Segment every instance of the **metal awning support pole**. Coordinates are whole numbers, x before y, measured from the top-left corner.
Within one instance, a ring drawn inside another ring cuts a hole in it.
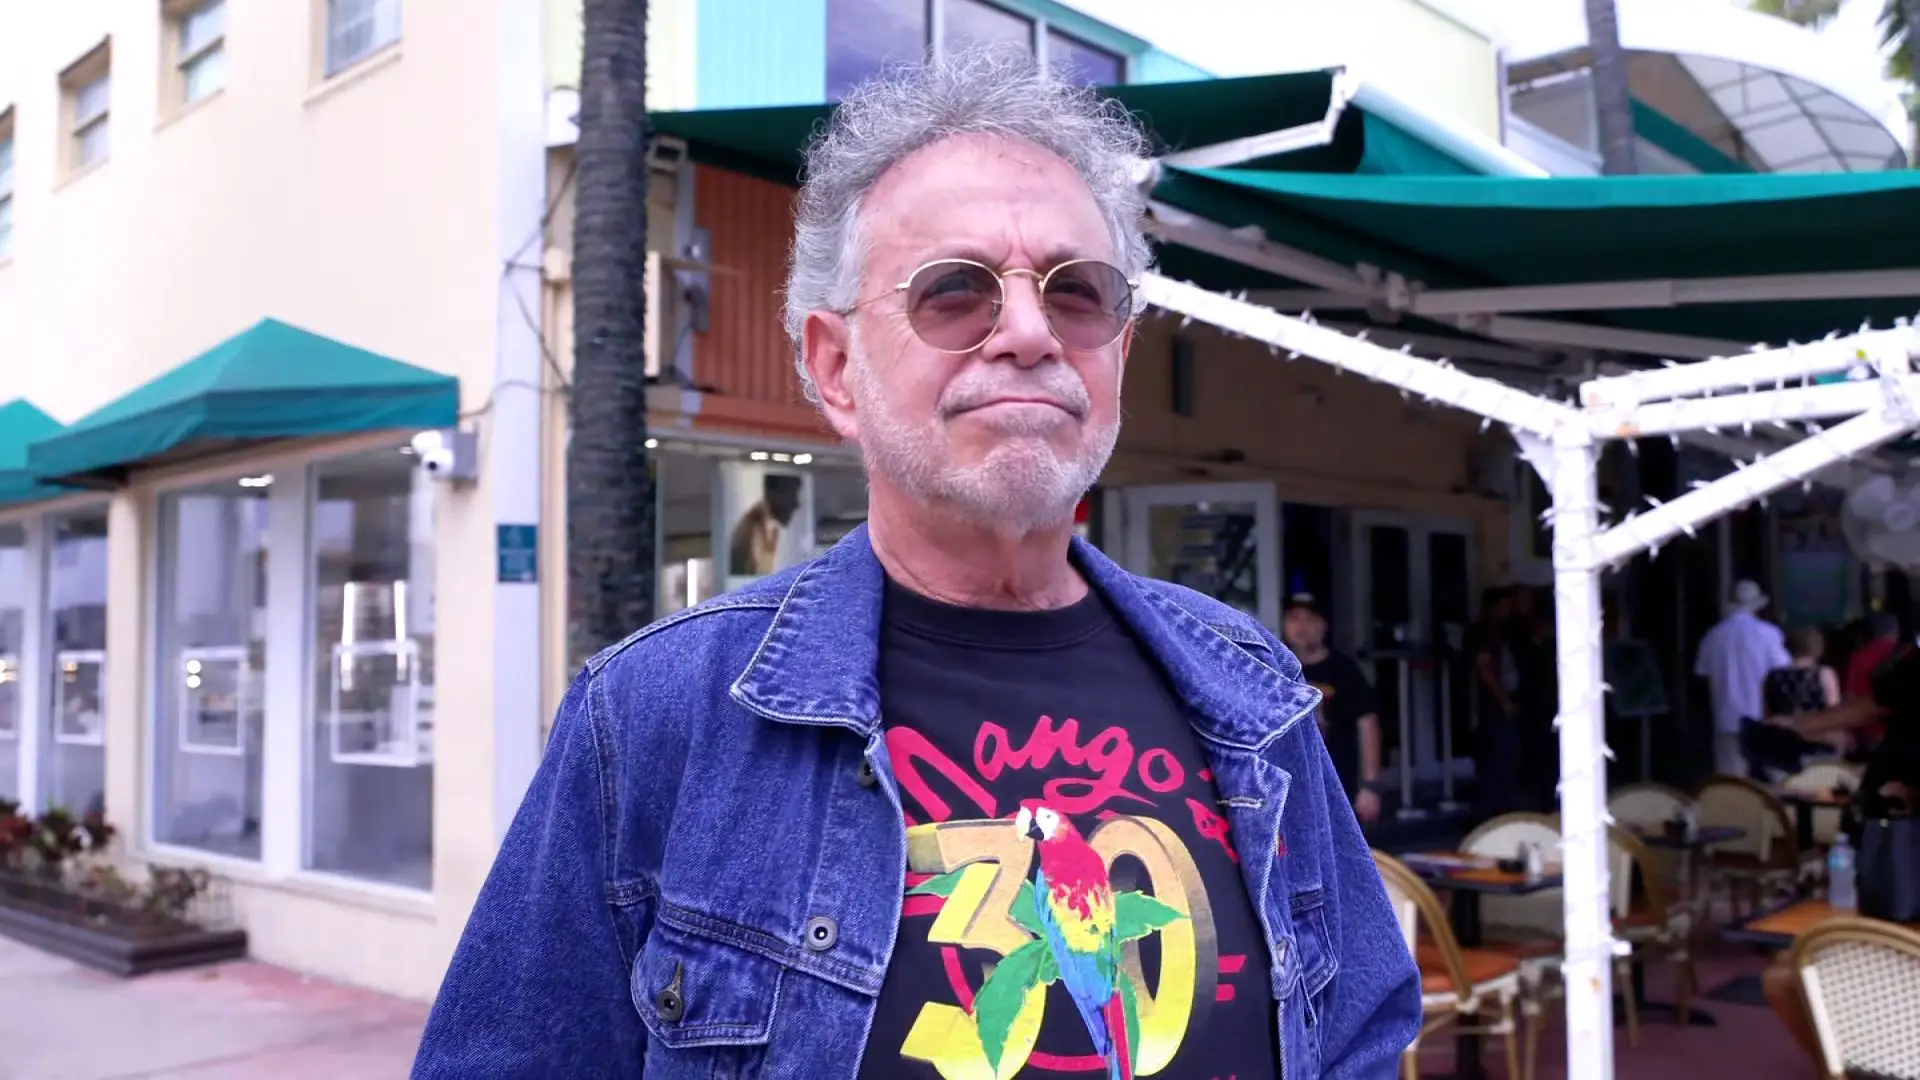
[[[1590,551],[1599,530],[1596,464],[1600,447],[1583,424],[1567,423],[1553,433],[1551,480],[1556,639],[1558,674],[1558,718],[1565,952],[1564,975],[1569,1080],[1613,1080],[1612,970],[1618,947],[1611,930],[1606,739],[1602,706],[1602,640],[1599,571]]]

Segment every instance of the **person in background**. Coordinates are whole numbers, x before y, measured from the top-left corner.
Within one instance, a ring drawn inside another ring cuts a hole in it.
[[[1321,692],[1322,699],[1317,716],[1323,739],[1359,821],[1370,824],[1380,818],[1381,802],[1376,787],[1381,769],[1382,745],[1376,692],[1353,658],[1332,649],[1327,645],[1328,621],[1318,600],[1312,594],[1298,593],[1289,598],[1283,616],[1282,637],[1302,665],[1302,678]]]
[[[1742,720],[1764,720],[1763,685],[1769,670],[1792,666],[1781,629],[1759,617],[1770,601],[1756,582],[1740,579],[1732,588],[1723,618],[1704,635],[1696,655],[1695,674],[1708,680],[1715,735],[1715,768],[1722,774],[1745,776],[1749,773],[1742,748]]]
[[[1843,698],[1847,700],[1871,699],[1873,678],[1877,670],[1893,656],[1899,643],[1900,625],[1898,617],[1889,612],[1875,612],[1867,621],[1868,638],[1857,646],[1846,663],[1842,689]],[[1854,746],[1861,751],[1869,751],[1885,736],[1884,725],[1876,722],[1864,726],[1854,733]]]
[[[1796,627],[1784,637],[1791,664],[1768,671],[1763,682],[1764,715],[1768,721],[1816,713],[1841,704],[1840,680],[1833,668],[1823,663],[1824,639],[1819,630],[1809,627]],[[1742,750],[1753,778],[1770,782],[1799,771],[1807,756],[1829,748],[1826,743],[1800,739],[1775,723],[1743,718],[1741,722]],[[1844,733],[1831,736],[1835,740],[1845,740]]]
[[[1515,590],[1508,585],[1483,590],[1479,617],[1471,631],[1469,646],[1475,687],[1478,724],[1475,769],[1475,814],[1482,819],[1519,808],[1521,748],[1518,727],[1519,707],[1515,696],[1519,685],[1519,672],[1511,637]]]
[[[1558,671],[1553,595],[1549,588],[1524,588],[1517,591],[1511,642],[1515,654],[1518,677],[1515,697],[1520,748],[1521,797],[1536,811],[1550,813],[1557,811],[1560,758],[1555,721],[1558,714]]]

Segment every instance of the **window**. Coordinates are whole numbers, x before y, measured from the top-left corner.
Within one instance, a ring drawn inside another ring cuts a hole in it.
[[[110,43],[104,43],[71,67],[62,75],[63,105],[68,133],[64,158],[67,173],[83,169],[107,159],[110,146],[109,112],[111,97]]]
[[[431,888],[435,652],[434,485],[408,456],[389,450],[320,464],[314,469],[311,526],[314,592],[314,724],[308,756],[306,865],[311,869],[415,889]]]
[[[401,0],[325,0],[325,75],[331,77],[382,49],[399,41],[401,33]]]
[[[1015,43],[1030,51],[1040,48],[1043,59],[1070,80],[1089,85],[1113,85],[1125,82],[1125,58],[988,0],[827,0],[827,96],[834,101],[890,63],[918,59],[937,41],[941,49],[998,43]]]
[[[1050,29],[1047,36],[1047,62],[1062,78],[1078,84],[1094,86],[1113,86],[1125,83],[1125,61],[1120,55],[1094,46],[1070,35]]]
[[[1018,44],[1030,52],[1034,49],[1034,25],[1032,21],[983,0],[943,0],[941,17],[942,29],[942,48],[953,49],[985,45]]]
[[[56,517],[51,521],[52,557],[48,580],[48,603],[52,624],[53,667],[50,692],[50,740],[41,740],[46,767],[46,803],[80,814],[104,810],[104,752],[105,730],[104,688],[107,582],[107,515],[103,508]]]
[[[225,30],[225,0],[202,0],[198,2],[170,0],[166,9],[169,35],[167,63],[171,83],[166,92],[167,98],[181,105],[188,105],[205,99],[224,88],[226,81]]]
[[[21,792],[20,760],[20,733],[23,720],[20,687],[21,664],[25,649],[26,592],[28,583],[26,540],[24,528],[17,524],[0,524],[0,799],[18,799]]]
[[[166,494],[159,505],[158,658],[155,683],[158,696],[154,750],[155,840],[256,860],[261,852],[263,700],[267,587],[268,488],[257,478]]]
[[[827,15],[827,99],[836,100],[893,61],[911,61],[923,55],[931,38],[927,3],[917,1],[903,3],[898,0],[829,0]]]
[[[13,192],[14,188],[13,171],[14,146],[13,129],[13,109],[0,110],[0,259],[7,257],[11,250],[11,236],[13,216]]]

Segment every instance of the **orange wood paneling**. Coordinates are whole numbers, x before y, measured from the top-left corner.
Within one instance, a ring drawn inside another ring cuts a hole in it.
[[[710,330],[694,337],[694,380],[711,393],[732,398],[807,408],[793,364],[791,348],[780,323],[788,246],[792,233],[793,191],[783,186],[708,166],[695,167],[695,217],[711,233],[713,265]]]

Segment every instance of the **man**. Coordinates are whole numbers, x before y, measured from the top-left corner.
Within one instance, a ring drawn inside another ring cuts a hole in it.
[[[1869,639],[1856,648],[1848,660],[1842,687],[1844,696],[1849,699],[1863,699],[1872,697],[1873,676],[1876,670],[1892,656],[1899,642],[1900,627],[1898,618],[1888,612],[1878,612],[1870,617],[1867,624]]]
[[[1321,733],[1342,785],[1360,822],[1371,824],[1379,818],[1381,804],[1376,787],[1381,767],[1381,737],[1376,692],[1355,661],[1327,646],[1328,620],[1315,596],[1300,592],[1289,598],[1282,618],[1283,642],[1292,650],[1302,666],[1302,677],[1323,695],[1317,717]]]
[[[1715,768],[1719,773],[1746,777],[1749,770],[1741,748],[1742,722],[1758,722],[1766,718],[1762,689],[1767,672],[1792,664],[1780,628],[1758,617],[1770,601],[1755,582],[1741,579],[1734,585],[1727,604],[1725,617],[1704,635],[1696,657],[1695,674],[1708,680],[1714,727]]]
[[[1046,75],[1022,54],[965,52],[857,89],[811,148],[797,211],[786,320],[809,391],[837,432],[860,445],[870,482],[870,521],[818,560],[654,624],[591,661],[561,707],[547,752],[446,975],[415,1066],[415,1078],[756,1076],[768,1080],[1057,1075],[1388,1080],[1420,1020],[1419,978],[1311,716],[1317,700],[1290,653],[1246,615],[1174,585],[1132,577],[1073,535],[1073,510],[1114,449],[1136,281],[1149,266],[1134,167],[1145,146],[1130,116]]]

